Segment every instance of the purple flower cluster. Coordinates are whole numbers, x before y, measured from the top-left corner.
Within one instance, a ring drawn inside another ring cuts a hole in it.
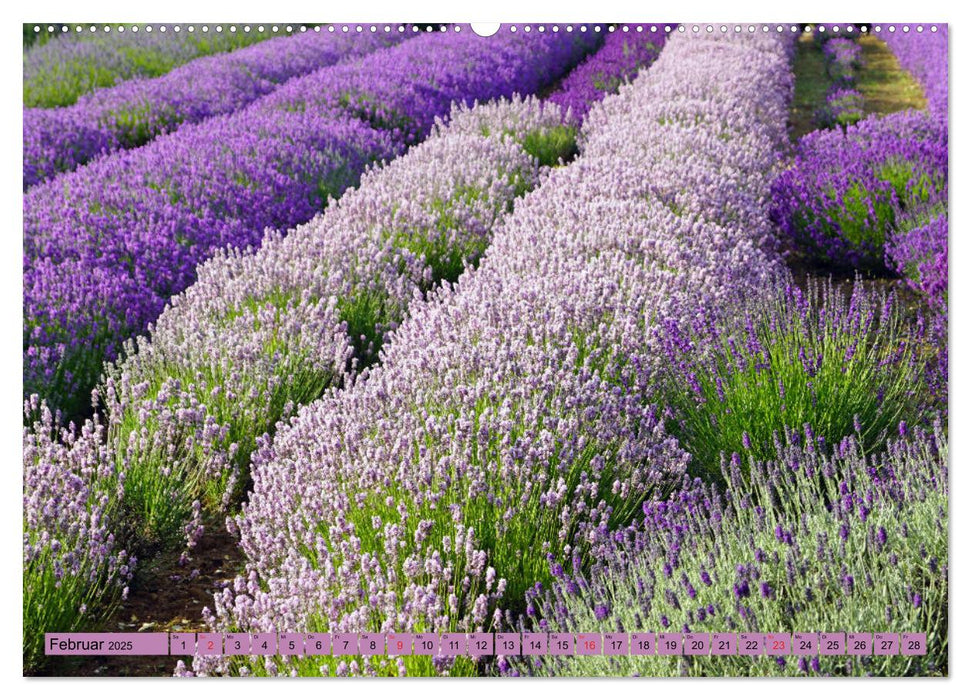
[[[284,229],[305,222],[358,179],[367,162],[398,154],[407,144],[421,139],[451,104],[533,91],[575,64],[592,40],[577,38],[565,32],[529,35],[504,32],[489,42],[469,31],[428,34],[353,62],[326,68],[294,81],[234,114],[215,117],[159,138],[142,148],[117,153],[32,188],[25,196],[24,393],[38,393],[66,410],[76,409],[99,375],[103,360],[114,356],[123,340],[146,329],[170,298],[194,281],[196,265],[227,245],[242,247],[258,245],[267,226]]]
[[[897,31],[885,33],[882,37],[898,59],[902,67],[911,73],[923,87],[928,103],[928,110],[946,123],[948,115],[948,25],[937,25],[937,32],[932,32],[929,25],[919,25],[922,31],[917,31],[918,25],[910,25],[910,32]]]
[[[884,269],[884,244],[889,233],[894,230],[900,210],[913,213],[939,197],[946,187],[948,169],[947,130],[937,119],[922,113],[908,111],[880,117],[872,116],[844,130],[823,130],[809,133],[800,140],[794,165],[779,177],[773,189],[773,216],[790,244],[829,264],[859,268]]]
[[[368,33],[362,35],[323,31],[276,38],[234,52],[200,58],[155,79],[134,79],[82,96],[75,105],[63,109],[24,109],[24,189],[63,171],[72,170],[107,150],[136,147],[185,123],[195,123],[215,115],[234,112],[275,89],[285,81],[347,59],[359,57],[411,35]]]
[[[864,118],[864,97],[857,89],[835,86],[827,94],[825,105],[816,112],[815,118],[821,127],[826,128],[837,126],[845,127],[856,123]]]
[[[888,266],[906,279],[911,286],[925,295],[932,306],[939,311],[947,313],[948,272],[948,218],[945,195],[943,208],[930,208],[928,212],[910,220],[910,226],[906,225],[893,232],[887,241],[886,252]]]
[[[564,79],[558,90],[551,94],[547,99],[569,110],[575,121],[581,122],[594,103],[600,101],[604,95],[616,92],[620,85],[634,78],[640,70],[650,66],[658,56],[667,36],[662,26],[652,31],[648,25],[625,25],[608,35],[601,48],[582,63]]]
[[[114,482],[114,464],[105,445],[103,424],[96,420],[88,422],[82,430],[65,429],[47,407],[33,397],[25,403],[25,420],[32,424],[23,431],[23,517],[24,670],[37,667],[44,658],[43,643],[45,632],[82,630],[98,621],[127,590],[123,588],[131,577],[135,560],[118,547],[112,529],[117,493],[110,485]]]
[[[324,624],[330,630],[474,630],[500,627],[527,589],[551,576],[550,560],[579,560],[635,515],[644,499],[683,473],[687,457],[667,434],[650,396],[658,365],[653,331],[659,318],[694,314],[706,298],[713,304],[767,285],[774,265],[758,245],[772,236],[765,208],[771,167],[784,147],[792,77],[788,69],[789,39],[770,35],[732,37],[680,35],[671,39],[653,67],[589,114],[579,161],[551,173],[500,225],[480,267],[414,304],[382,352],[382,363],[362,380],[305,408],[254,456],[253,493],[237,523],[250,571],[219,597],[211,624],[217,628],[284,630]],[[196,672],[228,671],[227,659],[196,658]],[[364,659],[358,673],[374,672],[383,660]],[[390,674],[408,671],[408,659],[379,670]],[[426,672],[449,672],[450,663],[439,658]]]
[[[71,105],[82,95],[100,87],[110,86],[135,77],[155,77],[200,56],[227,51],[267,39],[273,35],[268,32],[250,31],[203,32],[201,26],[195,25],[190,32],[187,26],[181,26],[177,33],[170,24],[164,32],[157,25],[151,31],[146,27],[113,27],[106,32],[103,24],[87,26],[84,31],[61,35],[24,53],[23,64],[23,94],[25,107],[57,107]]]
[[[832,81],[839,87],[851,87],[855,84],[858,71],[863,65],[862,49],[859,44],[850,39],[840,37],[825,41],[822,51],[826,65],[827,73]]]
[[[740,481],[737,462],[726,468],[727,493],[688,479],[669,499],[645,502],[643,523],[619,530],[596,554],[589,571],[554,581],[546,590],[528,595],[530,613],[522,623],[526,630],[646,631],[670,626],[692,632],[739,631],[783,632],[843,629],[907,632],[917,628],[939,642],[917,669],[904,657],[870,657],[847,666],[844,659],[817,655],[798,665],[778,664],[775,658],[702,657],[684,666],[663,657],[623,657],[616,659],[552,658],[538,663],[527,657],[511,660],[508,672],[523,675],[671,675],[682,673],[705,676],[819,674],[917,675],[946,669],[947,549],[948,441],[938,425],[932,434],[916,430],[905,439],[894,440],[883,453],[868,453],[852,440],[845,440],[831,456],[793,444],[778,445],[776,457],[767,462],[752,459],[747,482]]]

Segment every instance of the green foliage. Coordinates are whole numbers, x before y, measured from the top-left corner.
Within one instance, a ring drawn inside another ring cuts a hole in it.
[[[550,167],[555,166],[561,162],[568,162],[578,153],[576,140],[577,134],[576,126],[562,125],[545,129],[537,129],[527,132],[521,140],[521,144],[526,152],[536,158],[541,165]]]
[[[916,331],[903,320],[901,310],[893,298],[878,298],[857,281],[848,299],[831,284],[811,286],[807,297],[794,288],[778,294],[744,313],[744,322],[690,335],[696,351],[678,358],[678,347],[672,347],[665,396],[673,414],[670,427],[693,457],[692,468],[696,474],[717,479],[721,455],[744,452],[748,441],[756,458],[772,458],[777,440],[811,425],[815,440],[830,446],[857,432],[865,451],[879,450],[901,421],[911,424],[921,421],[923,410],[919,390],[924,349]],[[684,359],[696,352],[699,360]]]

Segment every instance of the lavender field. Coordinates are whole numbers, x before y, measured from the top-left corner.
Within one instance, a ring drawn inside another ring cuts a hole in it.
[[[122,35],[57,37],[24,52],[23,554],[24,675],[335,676],[948,676],[948,26],[822,33],[815,25],[700,26],[660,24],[506,25],[489,38],[464,25],[314,26],[201,42],[171,31],[137,43]],[[241,655],[141,658],[44,656],[44,632],[425,633],[528,632],[881,632],[926,634],[926,655],[599,656]]]

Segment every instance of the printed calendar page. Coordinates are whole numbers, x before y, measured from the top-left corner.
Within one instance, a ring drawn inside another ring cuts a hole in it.
[[[623,15],[590,7],[581,21],[423,22],[24,22],[23,27],[22,309],[23,675],[35,677],[899,677],[949,677],[948,21],[885,22],[875,8],[861,9],[863,22],[689,21],[678,4],[654,4]],[[290,19],[329,19],[323,6]]]

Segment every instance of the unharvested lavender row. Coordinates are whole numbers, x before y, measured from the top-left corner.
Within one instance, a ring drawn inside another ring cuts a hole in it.
[[[454,281],[465,266],[476,262],[518,197],[537,186],[547,169],[523,144],[538,147],[561,136],[562,111],[533,99],[455,109],[449,124],[404,156],[366,174],[359,185],[325,213],[285,236],[270,235],[260,249],[220,253],[200,267],[199,280],[175,299],[155,325],[151,338],[139,338],[116,368],[109,368],[105,398],[112,427],[108,436],[111,452],[126,465],[126,500],[139,514],[139,526],[153,538],[170,539],[190,513],[192,501],[201,498],[212,506],[225,505],[258,440],[280,420],[374,361],[383,338],[405,317],[410,304],[443,281]],[[160,488],[172,496],[157,502],[152,494]]]
[[[550,579],[550,559],[584,555],[614,527],[630,522],[643,500],[680,479],[689,458],[664,431],[661,411],[651,403],[660,356],[655,333],[663,320],[718,309],[723,301],[770,285],[777,268],[758,245],[771,231],[764,209],[769,175],[786,140],[786,107],[792,84],[786,61],[788,41],[772,36],[677,37],[671,40],[652,69],[590,116],[585,126],[583,156],[528,195],[502,226],[480,268],[413,309],[383,354],[383,364],[348,390],[332,393],[307,408],[255,457],[253,494],[237,522],[250,573],[216,601],[214,627],[243,629],[464,630],[501,628],[534,582]],[[344,673],[465,672],[448,661],[411,658],[320,665],[280,660],[257,670]],[[197,672],[226,671],[225,660],[198,659]]]
[[[577,67],[547,99],[569,110],[576,121],[581,122],[592,106],[601,100],[605,95],[614,93],[624,83],[636,77],[638,71],[650,66],[660,53],[668,34],[660,25],[624,25],[608,35],[602,47]]]
[[[199,58],[155,79],[134,79],[82,96],[76,104],[63,109],[24,109],[24,189],[63,171],[68,171],[107,151],[138,146],[185,123],[194,123],[215,115],[234,112],[275,89],[284,82],[346,59],[359,57],[385,46],[397,43],[410,34],[358,33],[328,32],[309,32],[289,37],[280,37],[229,53]]]
[[[894,33],[886,32],[882,37],[897,57],[902,67],[911,73],[921,84],[928,102],[928,109],[932,114],[946,122],[948,117],[948,25],[943,25],[910,25],[910,31],[905,33],[900,26]],[[937,32],[931,32],[931,26],[937,26]],[[921,26],[922,32],[916,31]]]
[[[939,428],[932,434],[918,432],[894,439],[885,453],[871,454],[852,438],[845,440],[831,456],[808,440],[781,445],[772,461],[752,460],[745,480],[737,460],[723,466],[728,493],[690,482],[669,499],[645,502],[643,522],[623,532],[606,547],[592,572],[564,572],[549,590],[534,592],[529,608],[529,627],[551,631],[791,632],[823,632],[849,629],[860,632],[926,633],[928,654],[920,656],[762,654],[758,656],[629,656],[512,658],[499,661],[500,670],[512,675],[565,676],[669,676],[946,675],[948,659],[948,440]]]
[[[83,27],[85,31],[56,36],[53,40],[25,51],[23,61],[24,78],[23,85],[24,105],[28,107],[54,107],[71,105],[82,95],[100,87],[110,86],[137,76],[155,77],[197,57],[239,48],[269,38],[273,33],[253,28],[250,32],[214,31],[203,32],[201,25],[194,25],[191,33],[186,26],[180,26],[180,32],[174,31],[174,26],[168,25],[164,33],[158,24],[149,32],[144,25],[135,30],[127,24],[122,31],[118,26],[111,26],[109,31],[104,31],[105,25]]]
[[[326,68],[294,81],[237,113],[186,126],[139,149],[117,153],[31,189],[25,197],[24,394],[36,393],[73,414],[83,407],[105,359],[111,359],[125,339],[145,330],[172,296],[182,291],[195,279],[196,265],[224,246],[258,245],[266,227],[287,228],[308,220],[332,198],[354,184],[368,162],[394,155],[429,132],[435,117],[447,113],[452,103],[530,92],[561,74],[580,58],[593,40],[564,32],[527,35],[504,32],[488,42],[468,32],[428,34],[348,64]]]

